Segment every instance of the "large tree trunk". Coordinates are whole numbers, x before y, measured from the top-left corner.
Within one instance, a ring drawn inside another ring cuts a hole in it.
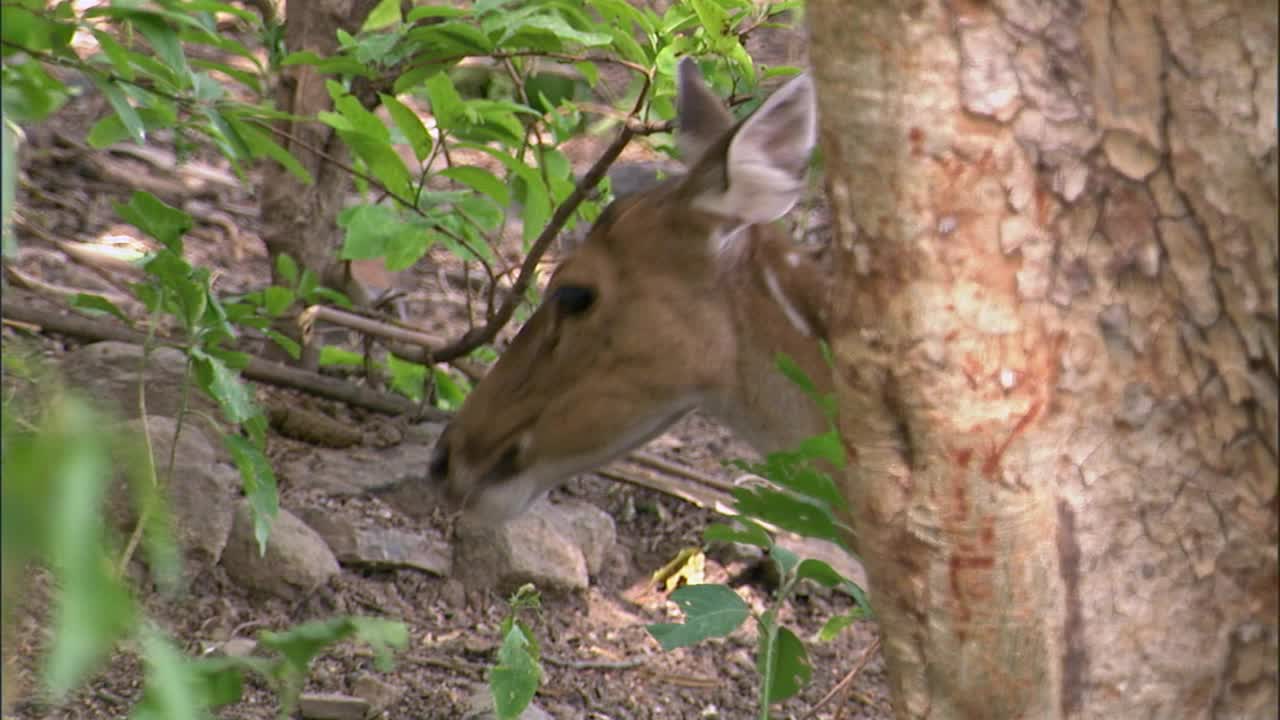
[[[1267,1],[1046,0],[866,2],[810,0],[811,54],[819,93],[826,169],[843,265],[835,348],[842,428],[853,463],[844,483],[882,634],[899,718],[1275,718],[1277,699],[1277,196],[1277,2]]]

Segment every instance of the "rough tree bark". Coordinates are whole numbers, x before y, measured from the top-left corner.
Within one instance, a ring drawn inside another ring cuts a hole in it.
[[[264,225],[262,235],[271,257],[287,252],[303,267],[310,269],[329,287],[347,290],[346,265],[337,259],[342,237],[335,221],[353,181],[347,172],[324,157],[348,163],[348,153],[333,129],[314,121],[280,122],[276,126],[291,138],[282,143],[314,177],[314,185],[304,185],[277,163],[265,163],[259,208]],[[288,0],[285,4],[285,46],[289,52],[309,50],[325,57],[338,49],[337,29],[355,34],[378,0]],[[296,65],[284,69],[275,92],[279,109],[307,118],[332,107],[324,76],[308,65]]]
[[[854,462],[844,482],[883,635],[897,715],[903,718],[1275,718],[1277,698],[1277,332],[1277,4],[1275,0],[885,1],[810,0],[811,55],[819,94],[826,168],[843,266],[835,353],[842,431]]]

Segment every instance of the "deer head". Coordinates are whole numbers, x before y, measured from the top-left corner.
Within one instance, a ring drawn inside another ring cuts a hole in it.
[[[694,407],[710,408],[764,450],[823,430],[820,412],[783,381],[774,381],[773,356],[780,350],[822,370],[817,348],[822,312],[816,297],[822,281],[806,274],[808,260],[791,250],[768,224],[785,214],[799,198],[816,134],[815,94],[809,77],[798,76],[774,93],[753,115],[735,126],[728,110],[705,84],[695,62],[686,58],[678,67],[677,142],[689,171],[652,188],[617,200],[605,210],[585,240],[555,269],[542,303],[440,437],[430,472],[452,502],[491,522],[512,517],[563,480],[606,463],[654,438]]]

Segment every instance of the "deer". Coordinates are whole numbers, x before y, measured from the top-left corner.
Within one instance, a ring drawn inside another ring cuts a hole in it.
[[[789,448],[831,426],[816,400],[777,371],[776,357],[785,352],[824,394],[833,386],[819,343],[827,337],[829,275],[820,258],[799,248],[775,222],[791,210],[802,194],[818,129],[815,90],[807,73],[790,79],[740,123],[704,80],[696,62],[686,56],[677,67],[676,147],[688,171],[610,203],[578,246],[567,252],[550,277],[542,302],[438,438],[429,466],[430,483],[442,490],[447,505],[483,522],[499,523],[522,513],[537,499],[572,476],[598,468],[649,442],[697,407],[763,454]]]

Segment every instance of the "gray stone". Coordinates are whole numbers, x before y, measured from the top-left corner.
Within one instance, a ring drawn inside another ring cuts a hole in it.
[[[222,557],[222,563],[230,577],[242,586],[288,599],[312,590],[327,581],[339,572],[338,562],[321,536],[287,510],[279,510],[269,536],[265,555],[260,555],[253,530],[253,523],[248,502],[242,499],[236,506],[235,519],[230,537]]]
[[[494,708],[492,693],[488,686],[477,686],[476,690],[472,693],[467,703],[468,709],[461,720],[493,720],[497,717]],[[518,720],[551,720],[551,716],[544,711],[532,701],[527,708],[518,716]]]
[[[464,517],[459,523],[454,544],[453,565],[455,576],[468,587],[493,589],[503,593],[510,592],[524,583],[532,583],[541,591],[580,591],[588,588],[589,580],[585,558],[578,544],[557,529],[559,519],[549,517],[544,508],[536,507],[503,525],[487,526],[470,522]]]
[[[370,703],[362,698],[335,693],[304,693],[299,697],[298,708],[301,715],[309,720],[363,720],[370,709]]]
[[[309,508],[299,511],[300,518],[323,538],[340,563],[378,568],[409,568],[447,577],[451,569],[451,555],[448,543],[408,531],[383,528],[359,528],[344,518],[336,517],[320,509]]]
[[[404,693],[404,688],[385,681],[376,675],[369,673],[363,673],[356,678],[352,685],[352,694],[368,702],[374,714],[379,713],[398,701]]]
[[[617,540],[617,530],[612,516],[593,504],[572,500],[551,504],[545,498],[536,503],[535,508],[544,507],[546,515],[555,525],[559,532],[572,540],[583,554],[589,574],[594,576],[599,573],[608,554]]]
[[[359,495],[401,487],[411,491],[425,484],[432,453],[432,444],[406,442],[389,448],[353,447],[343,449],[313,448],[305,454],[284,460],[276,470],[281,482],[290,486],[316,489],[332,495]]]
[[[168,489],[167,498],[176,538],[189,566],[202,567],[215,565],[220,559],[232,528],[234,505],[241,482],[239,472],[220,454],[219,449],[198,425],[185,423],[178,438],[172,476],[167,473],[177,425],[176,421],[168,417],[150,416],[147,421],[158,479]],[[123,486],[128,482],[122,475],[119,489],[111,494],[107,507],[108,520],[123,533],[131,533],[139,519],[133,493]],[[143,421],[139,419],[126,423],[126,431],[140,438],[144,430]]]
[[[126,418],[139,418],[138,385],[142,368],[143,350],[141,346],[121,342],[104,341],[82,347],[68,354],[60,366],[70,384],[86,391],[99,407]],[[151,353],[146,370],[146,411],[148,415],[177,417],[184,402],[184,382],[192,383],[185,393],[185,403],[193,422],[200,425],[212,436],[216,436],[218,430],[200,417],[200,413],[220,418],[220,411],[216,403],[195,386],[194,378],[186,379],[186,355],[178,350],[162,346]]]

